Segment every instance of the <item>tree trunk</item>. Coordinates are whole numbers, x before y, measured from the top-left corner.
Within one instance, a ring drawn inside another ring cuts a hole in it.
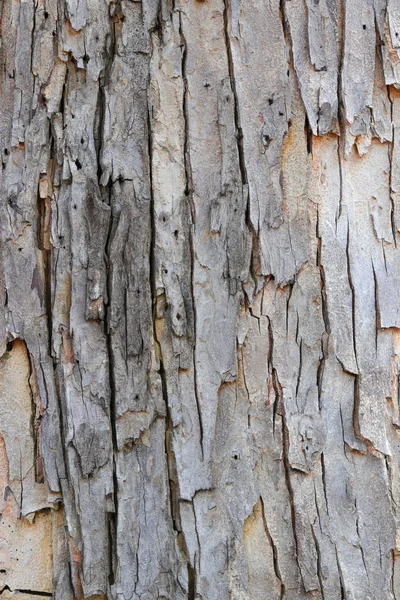
[[[400,254],[400,15],[397,0],[28,0],[3,0],[1,27],[1,137],[0,416],[0,597],[16,600],[79,600],[400,600],[400,413]]]

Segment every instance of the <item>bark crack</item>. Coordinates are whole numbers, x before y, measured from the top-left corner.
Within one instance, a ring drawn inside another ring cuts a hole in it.
[[[194,386],[194,392],[199,422],[201,455],[204,460],[203,433],[203,424],[201,408],[198,390],[198,382],[196,359],[197,321],[197,315],[195,293],[194,271],[196,258],[195,241],[196,209],[194,204],[192,172],[190,160],[189,139],[189,121],[188,98],[188,82],[186,69],[187,55],[187,42],[183,31],[182,18],[182,13],[179,11],[179,33],[181,41],[181,48],[182,52],[181,63],[181,68],[183,83],[183,107],[184,129],[184,151],[185,171],[186,189],[185,194],[189,201],[191,212],[191,222],[189,226],[189,240],[191,259],[191,267],[190,272],[191,288],[193,303],[193,335],[194,339],[193,358]]]
[[[264,502],[262,496],[260,496],[261,508],[262,512],[262,516],[265,532],[273,552],[273,561],[275,576],[279,580],[280,586],[280,599],[282,600],[285,595],[285,587],[282,581],[282,577],[280,572],[278,560],[278,551],[268,527],[265,511]]]

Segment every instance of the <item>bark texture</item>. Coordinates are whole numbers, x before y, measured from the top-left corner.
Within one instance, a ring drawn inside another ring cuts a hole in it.
[[[1,11],[0,86],[1,211],[0,340],[0,596],[5,599],[116,600],[400,600],[400,254],[400,3],[390,0],[3,0]]]

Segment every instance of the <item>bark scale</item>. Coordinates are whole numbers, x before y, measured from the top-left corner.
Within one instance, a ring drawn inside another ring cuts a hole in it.
[[[395,0],[3,0],[0,57],[1,238],[0,301],[0,596],[16,600],[52,597],[56,600],[400,600],[399,540],[400,472],[400,303],[400,135],[400,17]]]

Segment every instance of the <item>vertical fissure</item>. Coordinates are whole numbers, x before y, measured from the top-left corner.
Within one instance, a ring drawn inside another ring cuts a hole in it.
[[[185,178],[186,184],[185,195],[189,202],[190,206],[191,222],[189,226],[189,241],[191,258],[190,283],[193,306],[193,339],[194,337],[193,354],[194,392],[199,422],[200,438],[200,445],[202,460],[204,457],[203,436],[204,438],[202,414],[198,389],[198,380],[196,358],[197,326],[197,317],[194,274],[196,257],[195,243],[196,210],[194,202],[193,193],[194,193],[190,158],[189,135],[188,83],[186,67],[187,59],[187,42],[183,31],[182,18],[182,14],[180,11],[179,16],[179,33],[181,41],[182,58],[181,59],[181,68],[183,84],[183,108],[184,130],[184,148]]]
[[[260,497],[263,523],[265,532],[272,550],[273,554],[273,563],[275,575],[279,581],[280,585],[280,599],[282,600],[285,595],[285,587],[283,583],[282,576],[279,568],[278,555],[278,551],[268,527],[265,511],[264,501],[261,495]]]
[[[394,245],[397,249],[397,235],[395,219],[395,203],[393,185],[393,161],[396,132],[396,127],[392,126],[392,141],[388,145],[389,174],[389,192],[391,208],[390,219]],[[393,122],[393,100],[391,95],[391,91],[389,86],[387,86],[387,94],[390,104],[390,118],[392,124]]]
[[[242,185],[248,184],[248,180],[243,143],[243,131],[241,126],[239,101],[236,86],[234,64],[232,53],[228,22],[229,0],[224,0],[224,9],[223,13],[225,42],[229,76],[234,102],[234,116],[236,135],[240,171],[241,175]]]
[[[118,489],[117,466],[117,457],[119,450],[118,446],[117,429],[116,386],[114,372],[114,367],[113,344],[111,326],[111,303],[112,289],[110,269],[111,269],[110,259],[113,228],[114,223],[112,212],[112,183],[110,180],[107,185],[108,191],[109,201],[111,209],[108,234],[105,249],[105,253],[107,264],[107,302],[105,305],[105,333],[107,346],[109,374],[110,406],[110,415],[111,435],[113,451],[113,491],[114,515],[109,515],[109,531],[113,533],[109,538],[109,566],[111,570],[109,574],[110,585],[114,584],[115,578],[114,560],[118,557],[117,548],[118,524]]]
[[[288,493],[289,507],[290,505],[291,521],[295,550],[295,556],[303,586],[304,587],[303,578],[299,563],[299,545],[296,528],[297,521],[295,508],[294,495],[293,489],[290,476],[290,465],[288,451],[289,453],[289,433],[284,409],[283,407],[282,422],[282,439],[283,461],[286,486]]]
[[[318,392],[318,405],[320,412],[322,408],[322,401],[323,379],[326,360],[328,355],[329,339],[331,332],[331,328],[329,320],[325,275],[325,271],[322,262],[322,240],[319,228],[319,210],[317,206],[317,221],[316,226],[317,248],[316,266],[319,270],[321,293],[322,317],[324,322],[325,334],[323,332],[321,339],[321,354],[317,371],[317,381],[316,381]]]
[[[321,567],[322,564],[321,559],[321,550],[318,539],[315,532],[314,527],[311,523],[311,530],[317,556],[317,574],[320,587],[321,594],[322,600],[325,600],[324,588],[323,583],[323,579]]]
[[[110,207],[109,223],[105,248],[107,301],[105,305],[105,312],[104,325],[108,357],[108,367],[110,402],[110,414],[111,436],[113,453],[112,460],[113,498],[114,513],[108,513],[108,537],[109,543],[108,554],[109,584],[114,585],[116,578],[116,572],[118,560],[118,494],[117,459],[119,451],[117,429],[117,422],[116,389],[112,330],[111,325],[112,297],[112,276],[111,247],[114,229],[112,176],[105,185],[100,188],[103,201],[107,202]],[[99,83],[99,95],[98,102],[100,114],[98,126],[97,175],[100,181],[102,176],[101,167],[101,155],[104,145],[104,132],[106,105],[106,89],[110,82],[111,76],[111,71],[116,52],[115,23],[110,18],[109,48],[108,58],[102,79]]]
[[[351,271],[350,250],[350,223],[347,219],[347,232],[346,253],[346,257],[347,273],[348,281],[351,293],[352,315],[352,334],[353,348],[357,369],[358,370],[357,352],[356,339],[356,319],[355,296],[355,289],[353,284]]]

